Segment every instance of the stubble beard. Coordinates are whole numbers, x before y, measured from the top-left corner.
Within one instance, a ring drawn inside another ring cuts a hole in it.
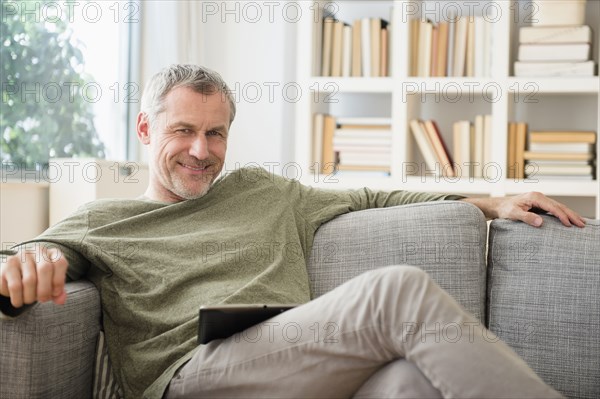
[[[191,200],[200,198],[207,194],[210,189],[215,178],[215,175],[205,176],[201,176],[196,180],[198,184],[202,184],[204,186],[198,191],[197,185],[191,183],[190,179],[185,179],[180,176],[176,174],[172,177],[173,192],[178,196],[187,200]]]

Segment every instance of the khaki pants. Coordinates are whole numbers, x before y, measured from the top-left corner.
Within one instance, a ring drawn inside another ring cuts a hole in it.
[[[440,398],[554,398],[562,396],[545,384],[512,350],[459,305],[420,269],[408,266],[390,266],[365,273],[314,300],[224,340],[216,340],[204,346],[174,377],[166,393],[167,398],[203,398],[229,397],[252,398]]]

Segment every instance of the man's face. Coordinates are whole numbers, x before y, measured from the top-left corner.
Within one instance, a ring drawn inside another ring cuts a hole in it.
[[[200,94],[188,88],[180,87],[170,91],[164,99],[164,109],[150,125],[145,114],[140,113],[137,124],[138,136],[142,144],[149,145],[150,157],[150,183],[146,195],[151,199],[164,202],[178,202],[183,200],[199,198],[206,194],[212,183],[222,170],[226,152],[229,127],[230,108],[225,96],[221,93],[206,95]]]

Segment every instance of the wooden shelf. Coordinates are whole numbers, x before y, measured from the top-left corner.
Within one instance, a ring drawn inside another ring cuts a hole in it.
[[[323,92],[335,92],[374,93],[391,93],[393,81],[391,77],[363,78],[357,78],[347,77],[343,78],[337,77],[312,77],[309,86],[312,91]]]

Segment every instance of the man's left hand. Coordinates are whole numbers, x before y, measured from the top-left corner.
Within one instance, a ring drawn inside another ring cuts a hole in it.
[[[522,221],[532,226],[538,227],[542,225],[543,221],[542,217],[530,210],[537,208],[550,213],[556,217],[566,226],[572,226],[573,224],[579,227],[585,227],[585,222],[583,218],[565,205],[559,202],[547,197],[543,194],[538,192],[531,192],[510,197],[480,198],[466,198],[462,200],[471,203],[475,205],[481,209],[486,217],[490,219],[503,218]]]

